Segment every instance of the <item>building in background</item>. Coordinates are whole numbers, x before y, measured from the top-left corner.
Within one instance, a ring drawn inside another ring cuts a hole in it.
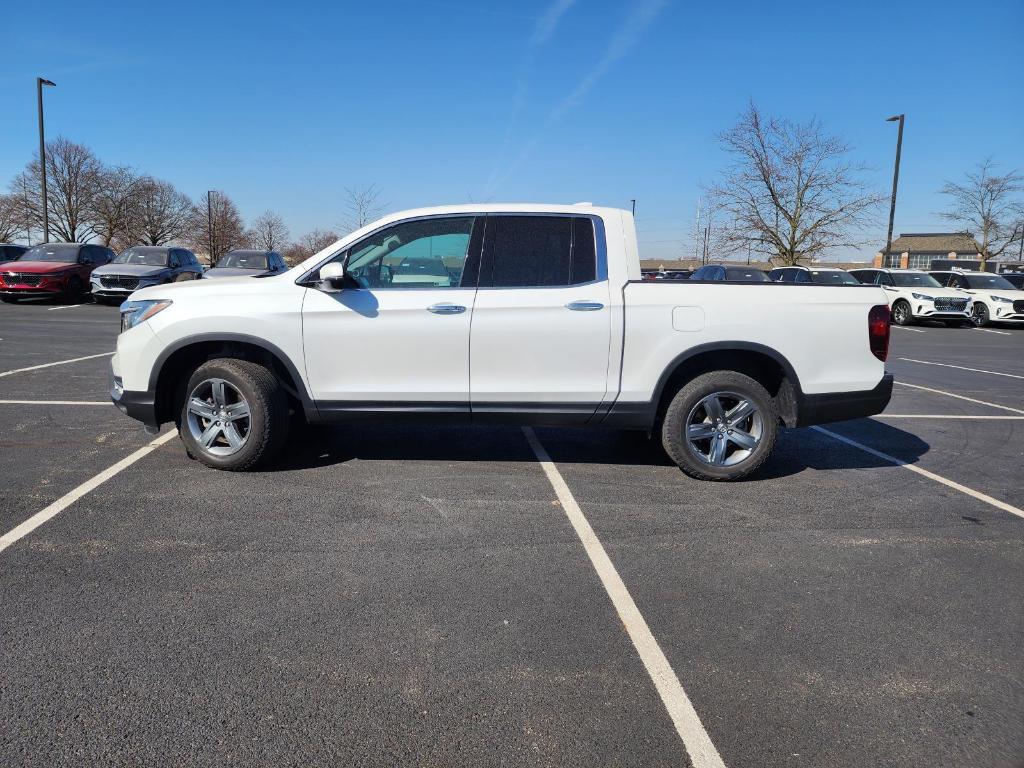
[[[961,232],[957,233],[921,233],[901,234],[893,243],[888,259],[883,251],[878,252],[874,259],[874,267],[906,268],[926,270],[932,268],[932,262],[939,260],[965,260],[977,262],[981,257],[980,249],[972,233]],[[973,268],[965,263],[964,268]]]

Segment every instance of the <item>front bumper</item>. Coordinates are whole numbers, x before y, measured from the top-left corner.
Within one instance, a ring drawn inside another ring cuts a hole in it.
[[[133,290],[109,288],[104,288],[94,283],[92,285],[92,295],[107,298],[114,298],[114,297],[127,299],[130,294],[134,292]]]
[[[797,421],[795,426],[802,427],[825,423],[866,417],[881,413],[887,406],[890,400],[893,386],[893,376],[885,373],[879,383],[872,390],[836,393],[808,394],[802,395],[798,402]]]
[[[0,289],[0,296],[19,298],[40,297],[51,297],[60,294],[63,289],[59,286],[49,287],[28,287],[22,288],[5,286]]]
[[[110,398],[114,405],[123,413],[132,418],[142,422],[147,432],[155,434],[159,431],[159,425],[156,417],[155,396],[152,392],[129,391],[123,388],[121,377],[116,374],[112,364],[110,372]]]

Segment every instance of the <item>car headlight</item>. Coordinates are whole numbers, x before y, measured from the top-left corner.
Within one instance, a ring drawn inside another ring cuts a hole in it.
[[[934,297],[924,294],[916,293],[912,293],[913,298],[919,300],[934,301]]]
[[[121,333],[144,322],[171,305],[173,301],[167,300],[141,300],[137,301],[126,301],[120,306],[121,320]]]
[[[1003,297],[994,295],[990,295],[990,299],[995,302],[1010,304],[1012,304],[1014,300]]]

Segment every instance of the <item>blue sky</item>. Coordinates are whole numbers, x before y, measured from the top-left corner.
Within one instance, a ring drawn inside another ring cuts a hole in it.
[[[896,129],[883,118],[900,111],[907,114],[897,231],[948,230],[935,214],[944,207],[938,188],[990,154],[1006,169],[1024,167],[1024,1],[807,3],[547,0],[493,3],[464,0],[383,0],[379,2],[60,2],[11,4],[4,10],[5,53],[0,71],[0,185],[5,186],[37,147],[34,76],[43,75],[59,84],[46,92],[48,136],[63,135],[91,146],[101,158],[170,180],[196,199],[209,188],[227,191],[249,219],[269,208],[282,214],[295,237],[315,227],[336,229],[344,218],[344,187],[377,183],[389,210],[472,200],[603,203],[624,206],[636,197],[643,255],[660,259],[693,250],[689,234],[702,182],[711,182],[725,161],[714,138],[753,100],[766,112],[803,120],[816,117],[855,146],[855,157],[874,167],[869,179],[884,191],[890,183]],[[870,235],[884,239],[885,212]]]

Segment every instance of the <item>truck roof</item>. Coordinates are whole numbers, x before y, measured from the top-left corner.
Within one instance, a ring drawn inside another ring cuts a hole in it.
[[[534,203],[469,203],[466,204],[445,205],[399,211],[383,217],[389,219],[445,214],[472,213],[551,213],[596,215],[629,213],[627,209],[599,206],[588,203],[564,204]]]

